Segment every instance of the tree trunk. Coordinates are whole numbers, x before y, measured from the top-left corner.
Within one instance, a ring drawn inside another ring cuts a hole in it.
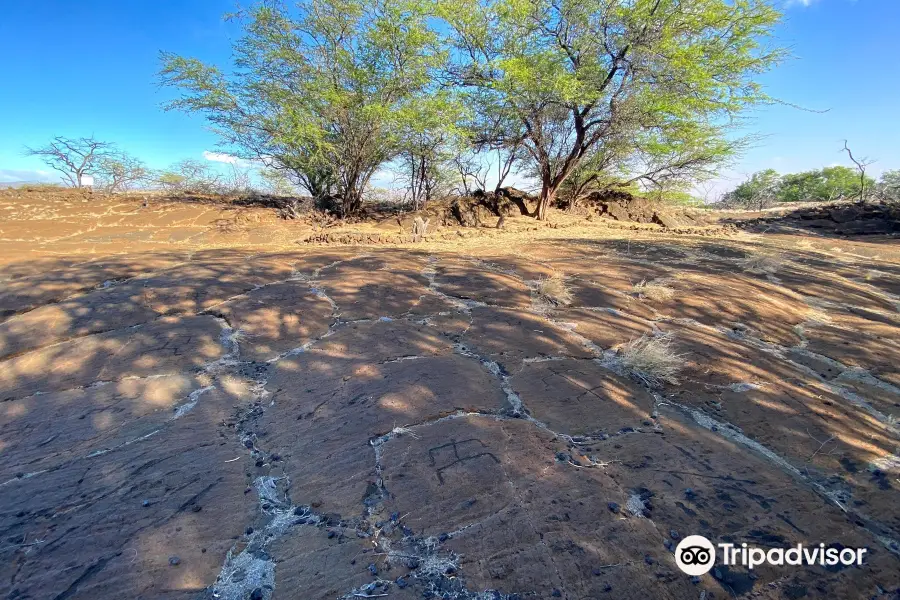
[[[557,188],[546,182],[543,182],[542,188],[534,214],[537,220],[546,220],[547,215],[547,211],[550,205],[554,200],[557,192]]]
[[[356,214],[360,210],[362,203],[361,195],[358,190],[354,188],[347,189],[342,200],[342,217],[344,218]]]

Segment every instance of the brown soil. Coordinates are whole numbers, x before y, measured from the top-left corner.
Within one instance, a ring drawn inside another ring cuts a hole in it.
[[[382,240],[381,247],[309,244],[310,236],[391,233],[389,221],[343,224],[279,218],[277,208],[206,199],[9,191],[0,198],[0,598],[53,600],[143,598],[208,599],[381,598],[515,599],[690,598],[897,598],[900,593],[900,375],[900,250],[891,237],[826,239],[787,229],[760,235],[706,227],[684,235],[656,224],[622,224],[553,210],[548,224],[510,213],[506,228],[442,226],[422,241]],[[672,555],[679,538],[696,533],[717,542],[779,547],[822,543],[869,549],[862,567],[718,567],[695,580],[681,573]],[[655,389],[624,369],[620,350],[629,340],[660,333],[672,334],[683,366],[677,382]],[[538,279],[564,275],[573,301],[556,305],[536,293]],[[640,281],[665,284],[675,292],[668,300],[649,300],[633,290]]]

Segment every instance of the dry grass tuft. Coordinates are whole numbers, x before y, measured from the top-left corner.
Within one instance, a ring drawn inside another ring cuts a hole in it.
[[[807,312],[805,316],[808,323],[829,324],[833,322],[832,317],[823,310],[812,306]]]
[[[764,255],[757,255],[748,257],[741,261],[741,265],[744,271],[760,275],[770,275],[775,273],[780,269],[784,262],[782,258],[776,256]]]
[[[673,334],[665,334],[655,337],[646,335],[631,341],[624,345],[621,350],[621,359],[624,366],[632,373],[650,386],[658,386],[664,383],[678,384],[677,376],[684,364],[684,357],[675,351]]]
[[[570,305],[573,299],[571,291],[566,282],[565,278],[562,274],[556,273],[549,277],[538,279],[536,286],[536,290],[540,297],[551,304],[566,306]]]
[[[633,286],[632,291],[639,297],[648,299],[654,301],[662,301],[672,299],[675,295],[675,289],[661,282],[647,282],[643,280]]]
[[[878,279],[886,275],[884,272],[877,270],[871,269],[866,271],[865,276],[865,281],[870,281],[874,279]]]
[[[407,435],[417,440],[419,437],[412,429],[406,426],[396,426],[389,432],[397,437],[402,437],[403,435]]]

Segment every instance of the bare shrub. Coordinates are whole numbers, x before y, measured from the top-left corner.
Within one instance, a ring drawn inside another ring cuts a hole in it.
[[[404,426],[395,426],[390,433],[397,437],[402,437],[403,435],[407,435],[417,440],[419,437],[410,427]]]
[[[639,297],[648,299],[654,301],[663,301],[671,299],[675,296],[675,289],[662,282],[649,282],[644,280],[633,286],[632,291]]]
[[[566,282],[565,278],[562,274],[556,273],[548,277],[542,278],[537,281],[536,290],[540,297],[546,301],[555,305],[561,305],[566,306],[570,305],[573,299],[571,291]]]
[[[676,352],[674,344],[674,337],[670,333],[658,336],[643,336],[627,343],[620,349],[620,354],[623,365],[634,375],[649,385],[654,387],[665,383],[678,384],[677,375],[680,371],[684,362],[684,357]]]
[[[72,138],[58,136],[45,146],[40,148],[26,148],[26,155],[38,157],[51,168],[61,173],[66,181],[73,187],[81,188],[83,177],[91,173],[99,161],[108,155],[114,148],[113,144],[97,140],[92,137]]]

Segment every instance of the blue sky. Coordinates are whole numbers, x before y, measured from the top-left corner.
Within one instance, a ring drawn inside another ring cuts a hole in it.
[[[0,0],[0,167],[0,181],[42,179],[40,160],[22,156],[24,145],[40,145],[55,135],[88,136],[111,141],[145,160],[151,167],[161,168],[185,158],[204,159],[204,153],[215,150],[216,140],[201,118],[160,109],[172,91],[157,88],[158,51],[167,50],[228,66],[231,41],[240,34],[235,24],[223,21],[223,15],[237,8],[235,0],[178,1],[174,0],[18,0]],[[850,162],[839,151],[846,137],[855,153],[877,159],[871,171],[900,168],[900,103],[900,0],[784,0],[785,20],[776,33],[779,41],[790,48],[795,57],[762,79],[771,94],[785,101],[812,109],[829,110],[822,115],[784,106],[767,107],[754,113],[747,129],[766,136],[724,175],[718,186],[728,186],[750,172],[769,167],[788,172]]]

